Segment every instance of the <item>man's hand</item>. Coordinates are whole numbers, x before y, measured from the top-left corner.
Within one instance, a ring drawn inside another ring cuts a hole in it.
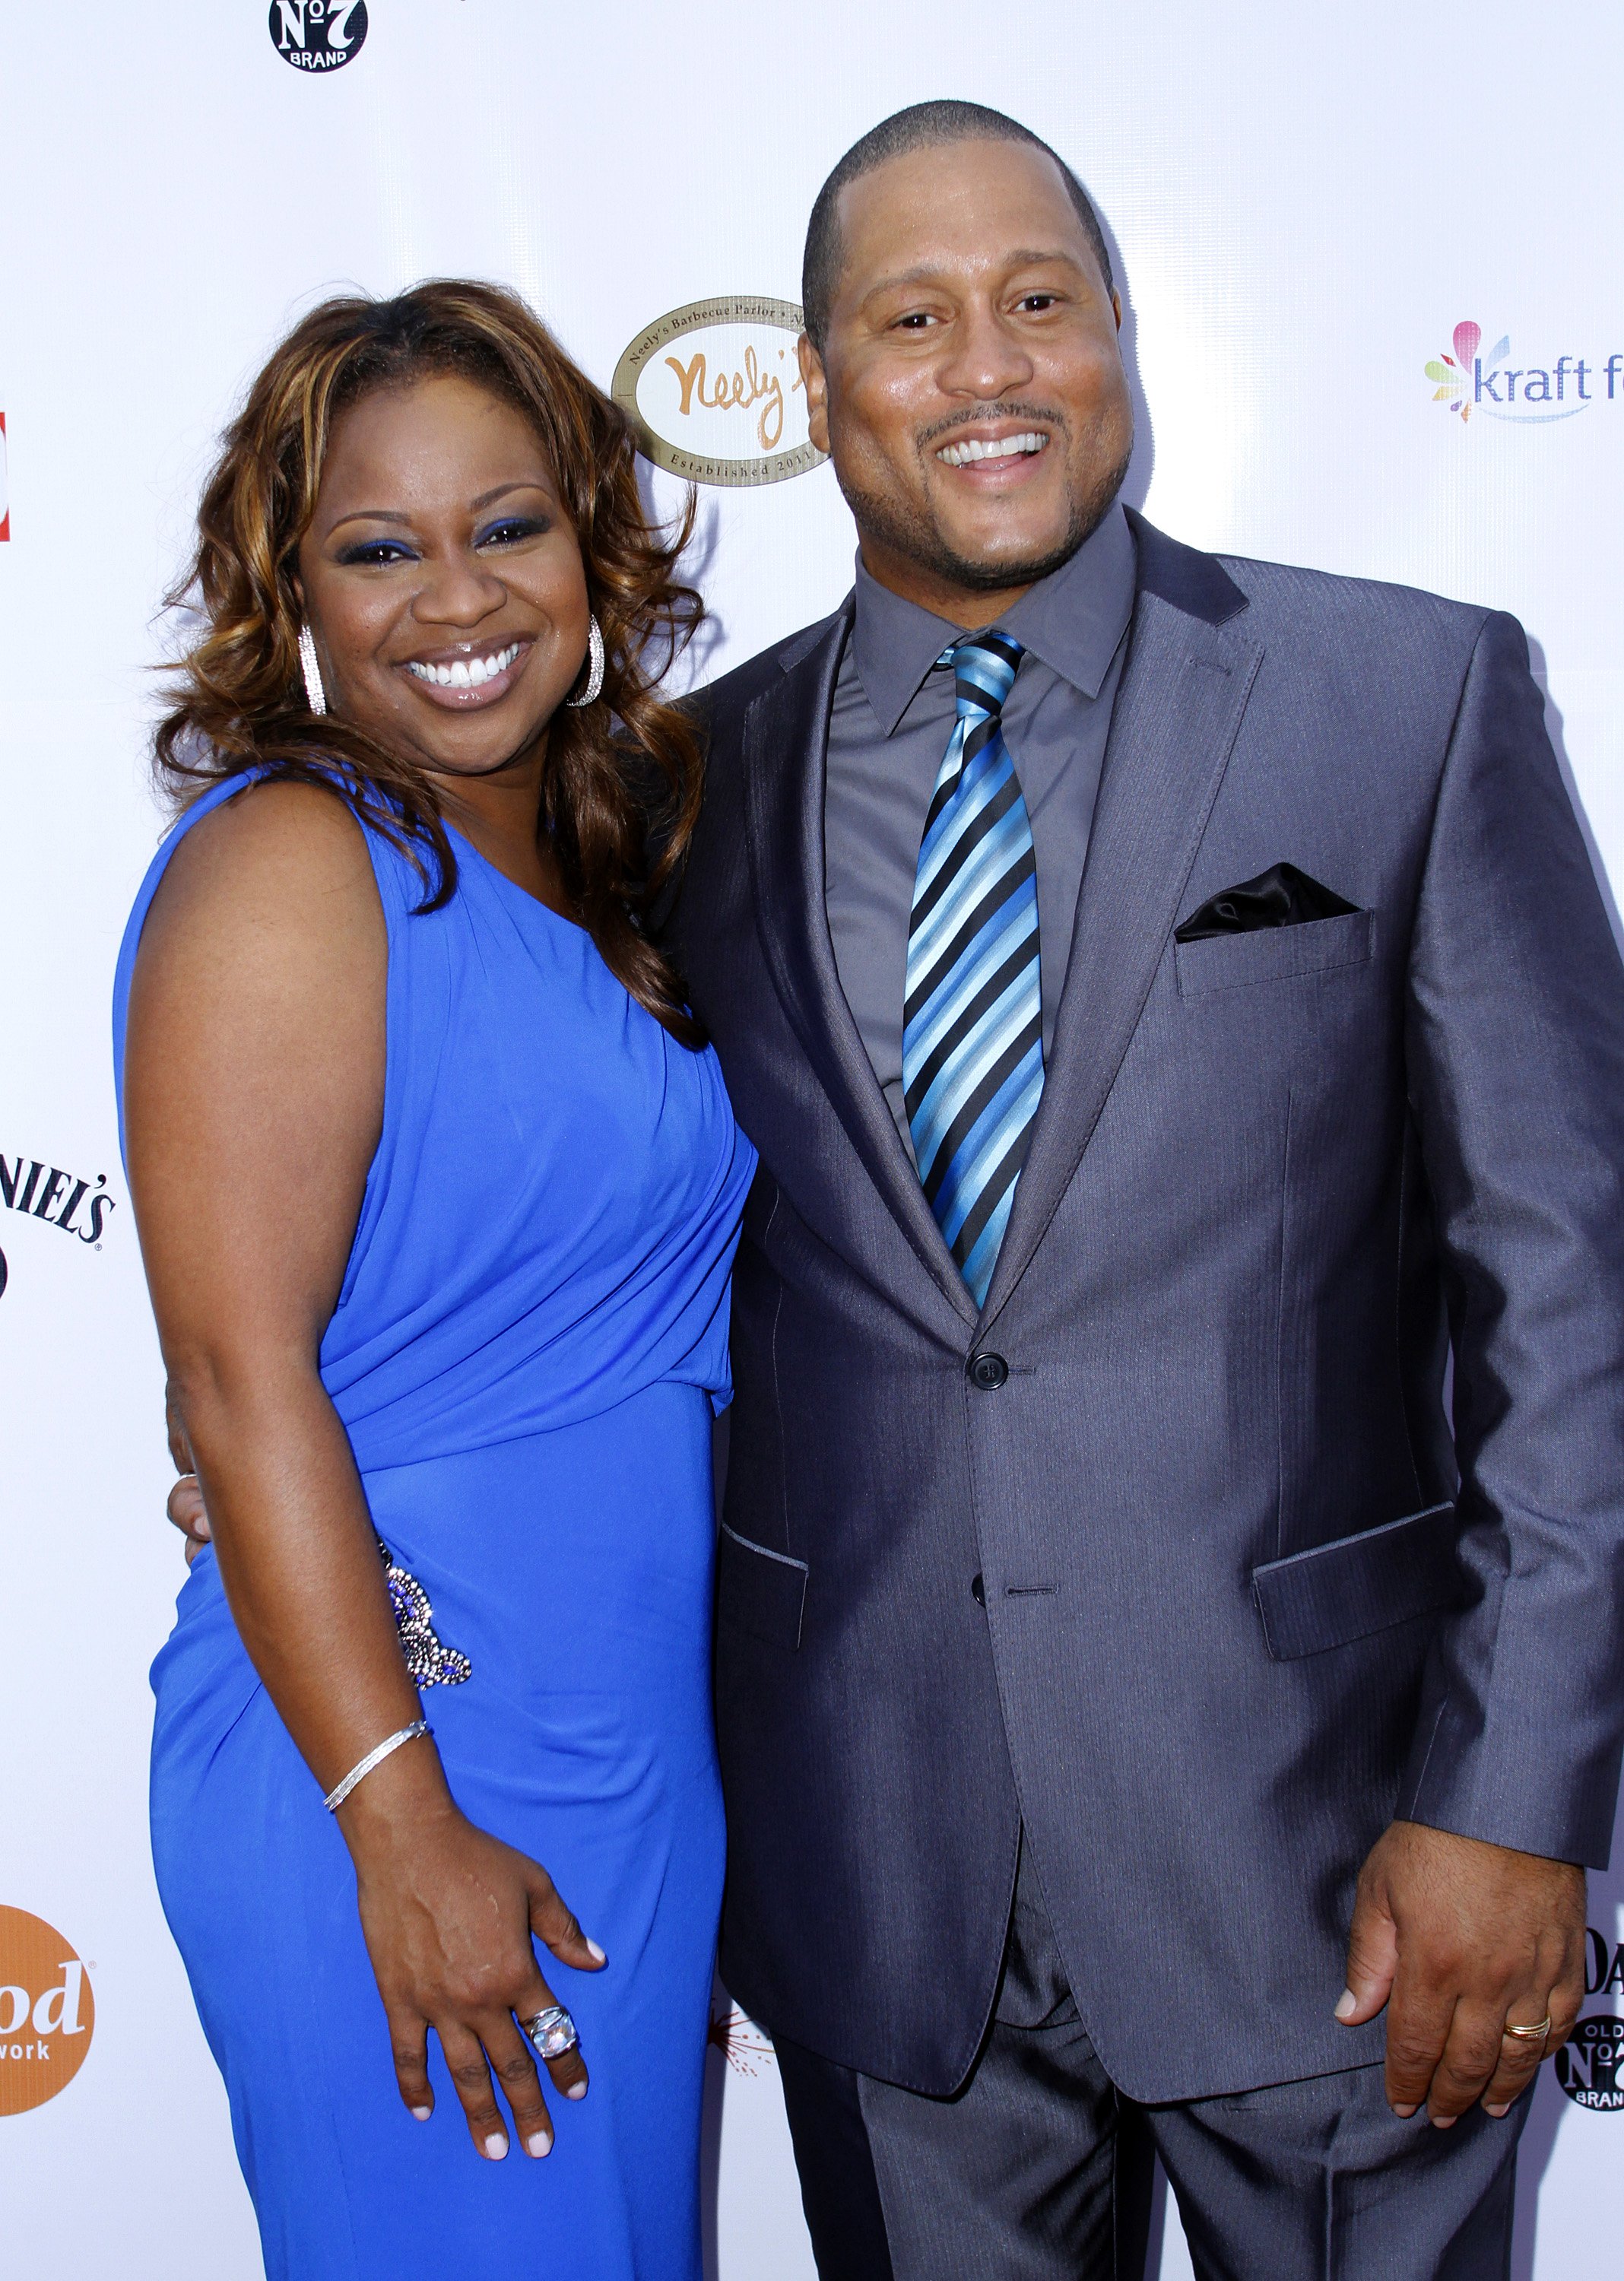
[[[212,1531],[197,1474],[187,1473],[177,1481],[167,1497],[168,1519],[186,1537],[186,1557],[189,1566],[206,1543],[212,1542]]]
[[[1373,1850],[1360,1875],[1349,1951],[1348,1985],[1335,2014],[1347,2026],[1368,2022],[1388,2006],[1386,2090],[1395,2112],[1408,2118],[1425,2103],[1433,2123],[1447,2129],[1477,2099],[1495,2116],[1504,2116],[1528,2084],[1543,2055],[1567,2039],[1583,1998],[1586,1883],[1580,1867],[1400,1821],[1391,1825]],[[1552,2026],[1545,2038],[1507,2037],[1506,2027],[1540,2022],[1549,2012]]]
[[[181,1476],[168,1496],[167,1511],[170,1520],[186,1537],[186,1557],[189,1566],[205,1543],[212,1541],[212,1532],[182,1419],[171,1389],[166,1391],[166,1420],[169,1451]]]

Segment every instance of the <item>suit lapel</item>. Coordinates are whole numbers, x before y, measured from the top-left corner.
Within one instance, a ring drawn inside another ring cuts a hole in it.
[[[988,1326],[1016,1288],[1068,1187],[1091,1138],[1150,990],[1244,711],[1263,650],[1243,633],[1245,599],[1211,559],[1176,545],[1134,518],[1140,553],[1140,592],[1109,741],[1044,1093],[981,1322]]]
[[[800,1043],[871,1179],[932,1278],[967,1326],[974,1326],[976,1309],[939,1229],[865,1050],[839,979],[826,914],[824,817],[828,732],[837,674],[852,617],[849,603],[818,638],[788,662],[780,680],[751,703],[744,726],[744,755],[754,896],[759,932],[772,978]]]

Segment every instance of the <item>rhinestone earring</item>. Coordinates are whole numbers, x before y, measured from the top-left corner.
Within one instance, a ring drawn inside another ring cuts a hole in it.
[[[298,651],[308,706],[313,715],[325,715],[328,708],[313,636],[309,625],[301,626],[298,639]]]
[[[586,684],[582,694],[566,700],[572,707],[589,706],[598,699],[602,690],[605,669],[605,647],[600,630],[595,615],[589,617],[589,645]]]

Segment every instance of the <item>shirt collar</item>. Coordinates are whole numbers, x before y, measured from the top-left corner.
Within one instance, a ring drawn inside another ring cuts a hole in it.
[[[1097,697],[1133,612],[1136,578],[1135,545],[1120,504],[1115,504],[1087,542],[1063,564],[1035,585],[996,623],[1086,697]],[[857,558],[854,655],[870,707],[887,738],[893,734],[939,656],[964,630],[878,584]]]

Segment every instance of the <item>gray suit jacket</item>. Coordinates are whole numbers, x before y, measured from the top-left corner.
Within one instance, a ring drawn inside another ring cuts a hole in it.
[[[1513,620],[1422,593],[1192,553],[1139,523],[1140,589],[1041,1110],[987,1303],[978,1317],[942,1241],[839,989],[824,908],[822,769],[844,612],[747,664],[709,692],[709,786],[674,924],[694,1005],[715,1038],[739,1120],[762,1153],[736,1274],[732,1444],[720,1561],[718,1710],[731,1844],[723,1970],[735,1996],[771,2030],[871,2075],[944,2093],[967,2073],[992,2006],[1023,1822],[1081,2014],[1111,2076],[1136,2099],[1181,2099],[1331,2070],[1380,2055],[1383,2028],[1333,2022],[1358,1864],[1395,1813],[1550,1856],[1605,1862],[1624,1733],[1624,979]],[[1205,898],[1287,859],[1357,907],[1350,915],[1179,946],[1173,930]]]

